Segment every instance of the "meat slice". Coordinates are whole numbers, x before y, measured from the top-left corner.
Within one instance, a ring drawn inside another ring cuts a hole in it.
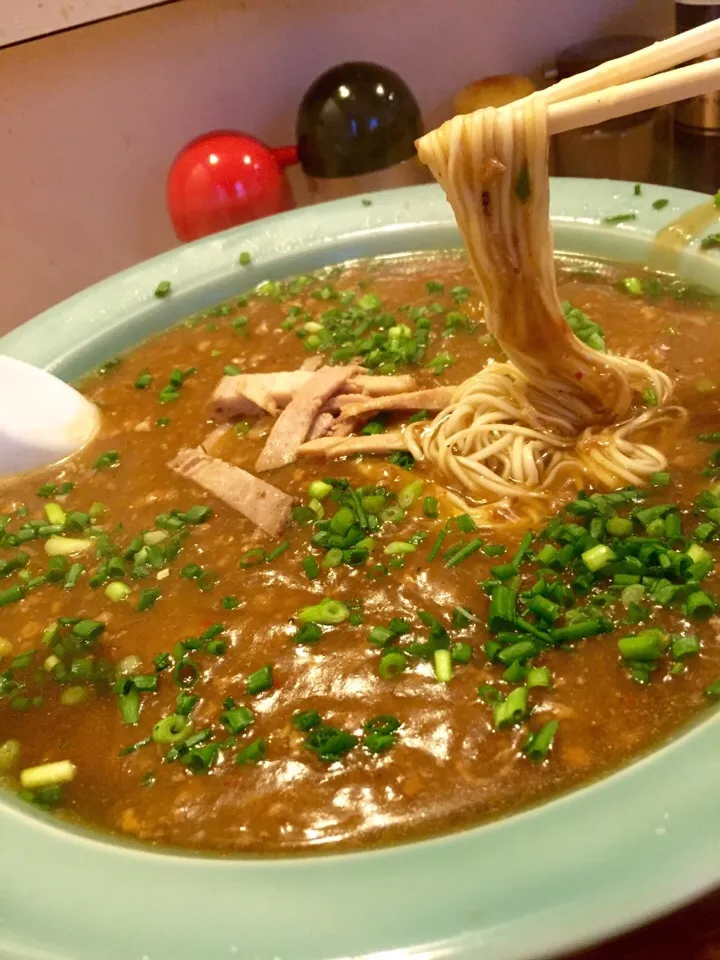
[[[388,433],[366,436],[339,437],[335,436],[325,437],[309,441],[301,445],[298,451],[298,455],[313,456],[339,457],[357,453],[366,454],[386,454],[394,451],[407,449],[407,445],[401,431],[393,431]]]
[[[322,437],[331,432],[336,421],[336,419],[331,412],[321,412],[316,418],[311,427],[308,437],[310,440]]]
[[[201,443],[202,450],[206,453],[212,455],[217,444],[230,432],[231,428],[228,424],[224,424],[215,428]]]
[[[362,393],[375,397],[408,392],[415,390],[416,384],[415,379],[410,375],[375,376],[362,374],[355,377],[349,382],[349,387],[358,389]]]
[[[236,510],[272,537],[278,535],[289,519],[293,498],[282,491],[238,467],[207,455],[201,448],[184,448],[167,466],[181,476],[192,480]]]
[[[337,414],[344,407],[352,403],[358,404],[368,398],[366,395],[359,393],[341,393],[329,398],[322,410]]]
[[[222,377],[212,395],[209,414],[216,419],[225,420],[236,417],[257,415],[264,411],[276,416],[280,410],[286,407],[297,392],[308,383],[315,373],[324,368],[320,366],[317,370],[303,368],[293,371],[281,371],[273,373],[244,374]],[[345,385],[346,389],[358,395],[377,396],[401,393],[411,391],[415,388],[415,380],[409,375],[390,376],[371,376],[357,373],[360,368],[354,367],[355,375]]]
[[[455,387],[448,386],[394,395],[361,399],[351,404],[342,404],[339,419],[343,420],[378,411],[403,410],[441,410],[451,402]]]
[[[297,392],[278,418],[254,467],[259,471],[274,469],[294,461],[299,447],[306,439],[317,416],[325,402],[345,385],[349,377],[358,371],[356,366],[324,367],[311,375],[309,380]]]
[[[359,424],[357,419],[351,419],[342,421],[336,417],[329,433],[334,437],[347,437],[354,433]],[[308,439],[313,439],[312,437]]]
[[[296,370],[298,371],[227,376],[222,378],[212,395],[210,405],[211,416],[221,419],[228,419],[240,416],[256,415],[262,412],[267,412],[275,416],[280,408],[287,406],[293,396],[313,375],[310,371]]]
[[[314,372],[324,365],[325,361],[321,355],[308,356],[302,363],[299,369],[303,371],[309,371]]]

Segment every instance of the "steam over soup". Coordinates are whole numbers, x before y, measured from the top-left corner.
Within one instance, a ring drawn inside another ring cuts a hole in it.
[[[464,256],[441,253],[356,263],[283,282],[271,282],[147,342],[88,377],[82,389],[102,409],[103,431],[83,453],[40,474],[0,482],[0,762],[2,777],[28,802],[107,830],[155,843],[230,852],[334,849],[422,836],[507,814],[599,776],[656,745],[698,712],[720,688],[716,558],[720,524],[719,447],[720,348],[715,303],[676,281],[565,259],[557,267],[565,321],[586,350],[641,361],[673,384],[673,401],[687,416],[658,417],[632,441],[657,451],[664,465],[636,484],[585,486],[574,471],[556,473],[529,514],[502,500],[490,505],[431,458],[414,461],[406,443],[453,400],[455,385],[506,361],[486,325],[476,282]],[[633,416],[654,410],[659,398],[648,385]]]

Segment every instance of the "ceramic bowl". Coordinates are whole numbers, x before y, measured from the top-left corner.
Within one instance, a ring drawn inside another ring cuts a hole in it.
[[[526,812],[452,835],[379,850],[298,858],[227,858],[160,851],[117,841],[101,834],[68,827],[7,794],[0,795],[0,955],[6,960],[307,960],[401,960],[521,960],[551,956],[626,929],[670,909],[720,882],[720,722],[707,713],[690,729],[611,776]],[[71,378],[183,317],[259,282],[354,258],[460,245],[451,212],[438,188],[430,186],[388,192],[346,200],[287,213],[181,247],[113,277],[55,307],[0,340],[0,350]],[[646,260],[657,230],[706,198],[691,193],[648,185],[635,197],[632,184],[605,181],[555,180],[552,190],[552,213],[557,250],[634,262]],[[680,274],[720,291],[720,258],[699,252],[695,242],[679,258]],[[610,227],[603,217],[635,209],[637,220]],[[159,280],[172,280],[172,295],[161,301],[152,295]],[[250,267],[237,265],[243,250],[253,254]],[[660,196],[671,201],[661,212],[651,206]]]

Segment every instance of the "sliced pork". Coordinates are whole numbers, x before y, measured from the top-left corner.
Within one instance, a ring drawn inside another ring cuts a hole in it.
[[[357,399],[352,403],[341,404],[340,419],[344,420],[379,411],[406,410],[441,410],[451,402],[455,387],[450,386],[385,396]]]
[[[326,412],[321,412],[316,418],[311,427],[308,437],[309,440],[316,439],[324,436],[331,432],[337,420],[332,413]]]
[[[350,377],[356,373],[358,368],[353,366],[339,367],[322,367],[310,376],[306,383],[300,388],[278,418],[254,467],[259,471],[274,469],[293,462],[299,448],[307,438],[315,420],[326,401],[344,387]]]
[[[241,416],[256,415],[263,412],[277,415],[279,409],[287,406],[294,393],[308,381],[313,374],[308,371],[298,371],[228,376],[222,378],[211,397],[210,412],[213,417],[220,419],[229,419]]]
[[[314,456],[339,457],[354,454],[386,454],[394,451],[407,449],[407,445],[401,431],[393,431],[388,433],[366,436],[356,436],[344,437],[330,436],[309,441],[301,445],[297,452],[303,456]]]
[[[238,467],[209,456],[200,448],[185,448],[167,465],[177,474],[193,481],[240,513],[272,537],[278,535],[289,519],[293,498],[277,488]]]
[[[237,417],[257,415],[264,411],[275,415],[289,404],[293,396],[318,372],[325,368],[321,367],[316,370],[302,369],[272,373],[244,374],[223,377],[212,394],[209,413],[216,419],[225,420]],[[386,376],[372,376],[356,372],[361,368],[354,367],[356,374],[343,385],[343,390],[349,393],[374,397],[409,392],[415,389],[415,379],[408,375]]]
[[[414,391],[416,385],[415,379],[410,375],[399,375],[377,376],[361,374],[353,378],[349,385],[360,392],[373,397]]]

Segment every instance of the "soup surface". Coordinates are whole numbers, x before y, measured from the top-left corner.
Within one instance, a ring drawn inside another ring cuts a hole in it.
[[[443,253],[350,264],[309,278],[263,285],[254,293],[203,314],[141,345],[86,379],[82,389],[103,411],[102,433],[79,456],[41,474],[0,483],[0,771],[29,803],[56,809],[61,815],[152,843],[229,852],[335,849],[428,835],[515,811],[596,777],[655,745],[708,703],[707,689],[720,677],[712,540],[720,524],[720,499],[712,490],[715,446],[697,437],[718,429],[720,349],[714,305],[682,287],[640,274],[623,285],[619,269],[567,259],[559,264],[561,295],[599,326],[610,349],[647,360],[671,376],[689,421],[674,420],[654,442],[671,462],[648,490],[607,501],[561,488],[541,530],[481,531],[449,501],[443,486],[405,455],[300,459],[263,476],[297,499],[291,522],[275,538],[261,532],[235,510],[166,466],[181,449],[203,444],[216,426],[208,417],[208,401],[222,374],[296,370],[311,355],[346,361],[359,355],[374,373],[412,373],[419,388],[458,383],[500,354],[485,333],[471,273],[463,256]],[[273,423],[269,415],[244,419],[210,441],[212,456],[251,470]],[[21,778],[29,767],[70,760],[75,776]],[[366,435],[406,421],[382,414],[371,419]]]

